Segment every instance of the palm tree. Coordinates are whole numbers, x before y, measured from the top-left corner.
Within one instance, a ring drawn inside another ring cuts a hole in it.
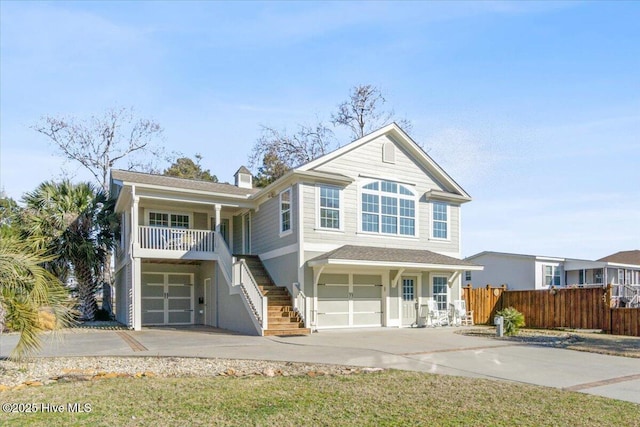
[[[109,245],[102,244],[109,241],[111,234],[100,227],[103,222],[101,213],[107,201],[103,191],[98,191],[89,183],[73,184],[66,180],[60,183],[48,182],[42,183],[33,191],[26,194],[23,199],[31,215],[27,216],[27,232],[33,236],[42,236],[49,253],[58,254],[59,258],[48,263],[48,268],[65,283],[71,273],[77,282],[80,319],[85,320],[93,320],[97,306],[95,294],[99,285],[97,278],[102,268],[111,268],[104,265],[105,255]]]
[[[15,237],[5,235],[0,241],[0,333],[7,324],[12,330],[20,331],[20,338],[10,357],[19,360],[41,348],[39,335],[43,328],[39,321],[39,312],[43,309],[49,310],[54,314],[55,322],[55,330],[67,326],[72,322],[72,311],[69,305],[68,293],[60,281],[51,273],[41,266],[42,263],[52,261],[54,256],[46,256],[44,250],[33,250],[34,242],[26,242]]]

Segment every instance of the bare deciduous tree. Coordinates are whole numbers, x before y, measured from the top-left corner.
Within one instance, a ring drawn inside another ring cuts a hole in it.
[[[121,161],[127,160],[127,169],[146,170],[154,170],[155,161],[162,157],[164,152],[163,148],[154,144],[154,140],[162,136],[162,128],[153,120],[136,118],[132,108],[113,108],[98,116],[92,116],[88,119],[79,119],[75,117],[63,117],[45,116],[31,128],[48,137],[51,143],[69,160],[79,163],[92,174],[102,190],[108,193],[108,175],[111,168]]]
[[[357,85],[352,88],[348,100],[339,104],[337,113],[331,115],[333,126],[344,126],[350,129],[354,139],[358,139],[369,133],[394,121],[395,115],[394,110],[385,110],[381,107],[387,102],[380,89],[372,85]],[[412,127],[411,123],[405,119],[398,119],[397,122],[408,134]]]
[[[155,143],[162,135],[161,125],[150,119],[137,118],[132,108],[111,108],[98,116],[92,116],[88,119],[79,119],[75,117],[62,117],[46,116],[32,126],[34,130],[47,137],[66,159],[79,163],[91,173],[104,193],[109,194],[109,170],[118,164],[126,161],[126,169],[131,169],[151,171],[155,169],[156,162],[160,159],[165,160],[163,147]],[[103,271],[103,308],[111,315],[111,280],[110,256],[108,256]]]
[[[256,181],[258,185],[265,186],[277,179],[292,168],[301,165],[327,153],[337,145],[332,131],[321,122],[313,126],[307,125],[299,125],[297,133],[289,134],[285,130],[281,131],[267,126],[262,126],[262,134],[256,142],[249,158],[250,167],[254,168],[258,167],[259,172]]]

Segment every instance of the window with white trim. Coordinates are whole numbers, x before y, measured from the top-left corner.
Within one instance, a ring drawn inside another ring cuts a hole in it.
[[[443,202],[437,202],[433,201],[432,204],[432,237],[438,239],[448,239],[448,205]]]
[[[447,280],[447,278],[442,276],[436,276],[432,278],[433,290],[433,296],[438,306],[438,310],[446,310],[448,305]]]
[[[340,189],[329,186],[319,186],[319,206],[319,228],[338,230],[341,228],[340,221]]]
[[[472,275],[471,271],[465,271],[465,281],[471,281],[472,279]]]
[[[546,265],[542,268],[544,268],[544,286],[561,286],[560,268],[556,266]]]
[[[280,234],[286,233],[291,231],[291,190],[290,188],[280,193]]]
[[[149,212],[149,226],[160,227],[179,228],[188,229],[189,227],[189,215],[181,214],[172,214],[160,212]]]
[[[416,202],[414,192],[406,186],[395,182],[381,180],[367,183],[361,187],[361,231],[366,232],[406,236],[416,236]]]

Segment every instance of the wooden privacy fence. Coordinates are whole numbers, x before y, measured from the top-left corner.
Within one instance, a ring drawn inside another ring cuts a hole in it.
[[[608,332],[615,335],[621,335],[640,336],[640,308],[615,308],[611,310],[611,319],[610,323],[611,327]]]
[[[524,314],[526,326],[538,328],[553,328],[600,329],[611,334],[640,336],[640,308],[611,308],[611,285],[604,288],[597,287],[591,288],[553,288],[548,290],[506,291],[506,286],[498,287],[473,288],[469,286],[463,288],[463,293],[467,306],[467,310],[474,310],[474,322],[480,324],[492,324],[496,312],[504,308],[513,307]]]
[[[463,290],[463,297],[466,302],[467,310],[473,311],[473,316],[474,324],[493,324],[493,318],[496,312],[501,309],[500,300],[503,292],[506,291],[506,286],[494,287],[487,285],[486,288],[473,288],[468,284]]]

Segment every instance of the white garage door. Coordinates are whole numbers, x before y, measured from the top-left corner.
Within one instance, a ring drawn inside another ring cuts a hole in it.
[[[317,288],[318,296],[318,318],[317,324],[318,328],[363,327],[382,326],[382,292],[381,277],[373,275],[328,275],[327,280],[332,278],[347,283],[319,283]]]

